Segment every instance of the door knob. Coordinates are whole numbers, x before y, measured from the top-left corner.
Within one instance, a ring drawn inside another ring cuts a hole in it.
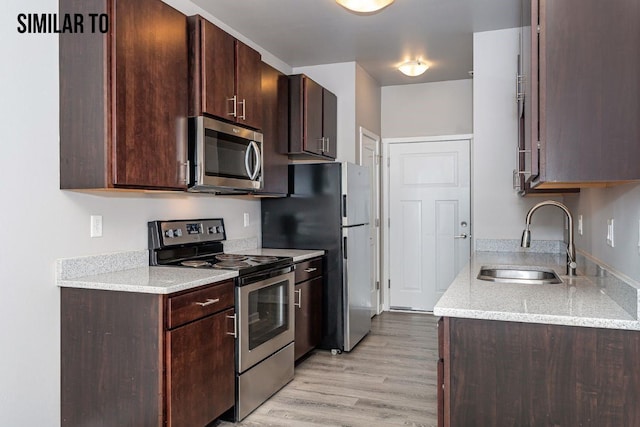
[[[465,233],[463,233],[457,236],[454,236],[454,239],[465,239],[469,236]]]

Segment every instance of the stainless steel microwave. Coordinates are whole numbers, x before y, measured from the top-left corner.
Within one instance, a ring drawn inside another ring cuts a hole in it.
[[[245,192],[262,188],[262,168],[263,164],[262,149],[263,138],[262,134],[256,131],[207,117],[200,116],[189,118],[189,191],[226,193]]]

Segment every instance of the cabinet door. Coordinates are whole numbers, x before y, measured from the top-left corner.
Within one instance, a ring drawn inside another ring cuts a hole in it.
[[[289,160],[287,155],[288,137],[288,80],[287,76],[267,64],[262,63],[262,69],[263,135],[263,188],[258,192],[274,194],[288,194],[288,166]]]
[[[229,309],[167,332],[167,383],[168,397],[167,404],[168,424],[173,427],[186,426],[205,426],[234,405],[235,393],[235,360],[234,356],[235,340],[229,333],[233,331],[233,320],[228,317],[234,315],[234,309]]]
[[[337,99],[336,95],[326,89],[323,88],[323,136],[325,139],[323,151],[323,155],[335,159],[337,155]]]
[[[262,61],[259,53],[242,42],[236,41],[236,78],[237,112],[236,122],[258,129],[262,129],[262,105],[261,82]]]
[[[323,277],[316,278],[299,284],[295,287],[296,296],[295,319],[295,359],[297,360],[304,355],[317,346],[322,338],[322,287]]]
[[[304,151],[316,154],[322,154],[323,123],[322,122],[323,106],[322,102],[323,96],[323,88],[319,84],[304,76],[303,81],[303,88],[304,98],[303,111],[304,123],[303,146]]]
[[[233,97],[235,93],[235,39],[224,31],[204,19],[200,18],[201,32],[201,92],[200,96],[202,112],[229,120],[234,120],[233,113]]]
[[[131,187],[186,188],[186,131],[188,76],[187,29],[185,16],[163,2],[155,0],[115,1],[115,41],[112,46],[112,65],[115,75],[112,81],[114,101],[112,109],[113,143],[110,152],[112,163],[110,170],[113,185]]]

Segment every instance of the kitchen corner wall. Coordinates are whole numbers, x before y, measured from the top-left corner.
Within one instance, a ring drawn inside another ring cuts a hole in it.
[[[591,255],[621,273],[640,283],[640,184],[635,183],[605,188],[597,188],[583,189],[579,195],[567,196],[565,199],[576,220],[576,233],[575,242],[577,248]],[[607,219],[614,219],[614,247],[608,246],[606,242],[607,234]],[[583,234],[578,233],[577,226],[577,219],[580,214],[583,218]]]
[[[473,88],[473,112],[472,173],[474,232],[475,239],[520,239],[528,209],[536,203],[549,198],[531,197],[524,198],[517,196],[512,187],[512,173],[515,166],[517,137],[517,120],[515,90],[515,82],[517,70],[517,56],[519,49],[519,29],[502,30],[474,33]],[[535,213],[532,223],[532,238],[544,240],[563,240],[564,216],[558,209],[545,207]],[[554,198],[560,202],[563,198]]]

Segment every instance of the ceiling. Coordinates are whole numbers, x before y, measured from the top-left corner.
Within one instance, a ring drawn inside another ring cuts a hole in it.
[[[520,20],[520,0],[397,0],[388,7],[373,15],[357,15],[347,11],[332,0],[192,0],[197,4],[230,27],[293,67],[356,61],[383,86],[467,79],[473,63],[472,54],[473,32],[485,31],[517,27]],[[421,76],[412,78],[402,75],[396,68],[402,61],[421,57],[431,68]]]

